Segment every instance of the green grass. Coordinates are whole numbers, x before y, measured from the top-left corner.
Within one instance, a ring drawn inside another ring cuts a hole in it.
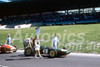
[[[57,26],[44,26],[40,27],[41,32],[40,34],[40,38],[41,40],[45,40],[46,41],[41,41],[41,45],[44,45],[50,47],[51,43],[51,40],[54,33],[57,33],[58,35],[59,40],[61,45],[60,44],[59,48],[65,47],[64,46],[68,48],[73,52],[77,52],[92,53],[100,53],[100,45],[96,45],[100,42],[100,24],[87,24],[85,25],[73,25]],[[13,44],[17,46],[19,49],[23,49],[23,42],[22,42],[25,38],[34,37],[35,35],[35,28],[37,27],[30,27],[32,28],[18,29],[14,29],[4,30],[0,30],[0,43],[4,43],[7,37],[7,34],[10,33],[12,38],[13,39],[16,33],[16,32],[20,31],[20,33],[19,32],[17,37],[19,37],[19,33],[21,35],[22,39],[21,37],[20,40],[14,40]],[[82,40],[77,36],[81,33],[84,33],[84,35],[81,35],[85,40],[83,43],[80,41],[78,40]],[[68,37],[71,35],[70,39],[72,39],[70,40],[74,39],[74,41],[68,41]],[[77,43],[73,45],[74,44],[68,45],[68,43],[72,43],[70,42]],[[96,42],[93,44],[87,44],[91,42]],[[48,36],[50,36],[49,40],[47,42]],[[83,44],[81,46],[77,44],[81,43]],[[74,36],[72,35],[70,34],[74,34]],[[50,35],[47,35],[48,34]]]

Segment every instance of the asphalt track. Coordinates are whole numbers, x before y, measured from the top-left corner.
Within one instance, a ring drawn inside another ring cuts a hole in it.
[[[32,56],[28,57],[25,57],[23,54],[23,52],[16,52],[18,53],[4,54],[0,54],[0,67],[100,67],[100,56],[89,56],[85,55],[87,56],[83,55],[77,55],[71,54],[67,55],[65,58],[59,57],[61,58],[56,57],[58,58],[52,58],[44,57],[40,59],[41,58],[37,58],[37,59]]]

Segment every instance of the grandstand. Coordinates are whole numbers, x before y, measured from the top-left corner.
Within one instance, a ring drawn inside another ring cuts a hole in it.
[[[0,2],[0,25],[8,25],[5,27],[13,27],[17,25],[28,24],[33,24],[30,26],[33,26],[38,25],[36,26],[43,25],[61,25],[78,24],[82,24],[99,23],[100,21],[100,8],[99,10],[100,5],[100,1],[98,0],[93,1],[93,0],[88,1],[84,0],[75,2],[75,0],[69,0],[71,1],[64,0],[60,1],[62,0],[56,1],[58,0],[49,0],[48,2],[45,0],[36,0],[32,1],[32,0],[27,1],[23,0],[9,0],[8,3],[2,0]],[[78,2],[79,4],[79,5],[77,4]],[[74,5],[71,5],[72,4]]]

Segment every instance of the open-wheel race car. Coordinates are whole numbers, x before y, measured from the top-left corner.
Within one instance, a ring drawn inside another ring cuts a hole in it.
[[[8,53],[15,52],[17,51],[17,47],[15,46],[5,44],[1,45],[3,44],[0,44],[0,53],[5,53],[10,52]]]
[[[61,48],[63,49],[59,48],[55,49],[57,48],[50,48],[42,45],[41,47],[40,45],[40,52],[42,56],[47,56],[51,58],[62,56],[65,56],[71,52],[65,48]],[[28,45],[28,43],[27,43],[26,47],[24,43],[24,55],[27,56],[34,56],[35,54],[35,50],[33,45],[33,47]]]

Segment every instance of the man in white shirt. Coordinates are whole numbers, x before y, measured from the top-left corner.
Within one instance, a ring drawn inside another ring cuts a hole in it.
[[[51,47],[56,48],[57,48],[57,43],[58,45],[59,41],[57,37],[56,33],[55,33],[52,39],[52,42]]]

